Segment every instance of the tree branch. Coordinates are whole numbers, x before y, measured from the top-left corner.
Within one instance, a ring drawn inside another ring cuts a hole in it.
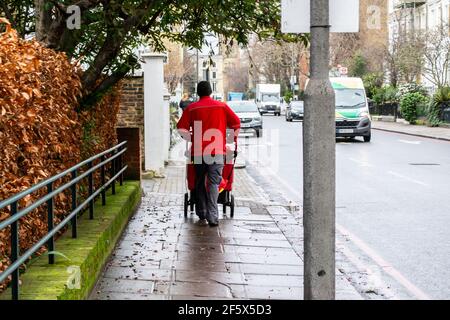
[[[83,97],[79,107],[79,111],[88,109],[93,106],[100,101],[104,94],[107,92],[122,79],[129,73],[132,67],[137,61],[134,56],[129,56],[127,62],[123,64],[119,69],[112,74],[107,77],[91,92],[87,95]]]
[[[9,10],[8,6],[5,1],[4,3],[2,0],[1,5],[2,9],[5,14],[6,18],[8,19],[11,24],[13,28],[17,28],[15,26],[15,22],[10,10]]]

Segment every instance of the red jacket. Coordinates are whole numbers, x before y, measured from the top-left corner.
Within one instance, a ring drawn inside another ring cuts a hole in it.
[[[226,154],[227,129],[233,129],[235,133],[235,142],[239,133],[240,125],[240,119],[231,108],[224,103],[216,101],[209,97],[202,97],[199,101],[191,104],[185,109],[181,118],[178,123],[177,128],[185,139],[191,137],[192,145],[192,156],[219,155]]]

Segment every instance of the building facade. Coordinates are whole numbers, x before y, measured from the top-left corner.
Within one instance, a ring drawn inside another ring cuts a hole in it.
[[[223,55],[219,52],[218,54],[210,55],[200,54],[198,58],[198,77],[199,81],[209,81],[211,84],[213,92],[212,97],[218,100],[225,100],[224,83],[224,60]]]
[[[450,8],[449,6],[450,0],[390,0],[389,8],[390,16],[389,27],[390,25],[390,33],[393,34],[403,31],[414,30],[429,30],[443,24],[449,24],[449,12]]]
[[[445,65],[445,61],[438,61],[444,59],[448,59],[450,39],[449,40],[450,32],[449,26],[450,24],[450,0],[389,0],[389,36],[391,45],[400,38],[414,32],[418,34],[426,35],[425,38],[429,37],[429,33],[438,30],[443,31],[443,38],[439,38],[441,43],[445,43],[441,57],[436,57],[437,64]],[[422,74],[418,75],[418,79],[423,85],[431,90],[436,89],[436,84],[429,80],[431,75],[427,74],[428,64],[425,59]],[[450,70],[442,71],[447,73],[447,79],[450,79]],[[426,46],[425,50],[430,51],[434,49]],[[425,39],[426,43],[429,39]]]

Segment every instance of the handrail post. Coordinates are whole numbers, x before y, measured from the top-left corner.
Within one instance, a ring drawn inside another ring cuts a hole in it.
[[[48,233],[49,233],[53,230],[54,226],[54,209],[53,198],[50,198],[47,202],[47,217]],[[54,237],[51,237],[48,241],[47,243],[48,257],[49,264],[54,264],[55,260],[55,256],[52,252],[54,251]],[[47,186],[47,191],[49,195],[53,190],[53,185],[54,184],[50,183]]]
[[[112,194],[114,195],[116,194],[115,183],[115,179],[113,179],[116,171],[115,172],[115,168],[116,158],[115,158],[109,163],[111,163],[110,172],[110,179],[112,180],[111,185]],[[115,155],[116,151],[114,151],[112,155],[113,156]]]
[[[89,185],[89,197],[93,194],[94,190],[93,189],[93,172],[92,172],[88,175]],[[94,219],[94,199],[92,199],[89,203],[89,219],[92,220]],[[93,164],[92,160],[89,165],[89,169],[92,169],[93,165]]]
[[[76,210],[77,206],[77,184],[75,183],[71,186],[72,196],[72,212]],[[74,215],[74,216],[71,221],[72,229],[72,238],[77,238],[77,215]],[[76,179],[77,175],[77,170],[74,170],[72,173],[72,179]]]
[[[102,206],[105,206],[106,204],[106,191],[104,187],[105,185],[105,165],[104,163],[101,167],[101,180],[102,190],[101,194],[102,202]],[[103,163],[105,160],[105,156],[101,156],[101,162]]]
[[[16,221],[11,224],[11,263],[14,263],[19,257],[20,248],[19,245],[19,228],[18,221]],[[19,268],[18,268],[12,272],[12,283],[11,287],[12,291],[12,300],[19,300]],[[17,215],[17,202],[11,203],[11,216]]]
[[[122,153],[119,157],[119,166],[118,170],[122,170],[123,168],[123,155]],[[123,171],[120,175],[120,181],[119,179],[120,185],[121,186],[123,186]],[[119,151],[122,151],[125,147],[125,146],[119,148]]]

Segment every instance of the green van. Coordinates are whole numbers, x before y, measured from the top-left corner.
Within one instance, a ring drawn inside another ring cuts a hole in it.
[[[336,98],[336,137],[349,137],[353,138],[361,135],[366,143],[371,141],[371,121],[365,89],[361,78],[340,77],[338,78],[329,78],[334,89]]]

